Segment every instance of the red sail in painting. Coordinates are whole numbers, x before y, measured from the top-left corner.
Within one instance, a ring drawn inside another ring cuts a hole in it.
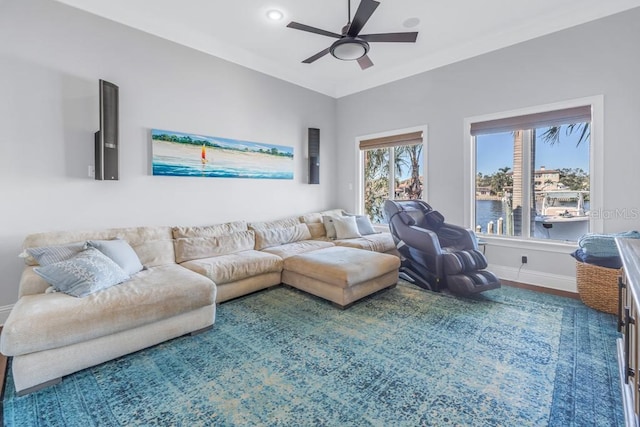
[[[202,164],[205,164],[207,162],[206,155],[206,148],[204,143],[202,146],[201,154],[201,158]]]

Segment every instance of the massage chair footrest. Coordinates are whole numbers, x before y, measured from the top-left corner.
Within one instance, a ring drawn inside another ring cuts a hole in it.
[[[478,293],[493,289],[500,288],[501,284],[497,276],[492,272],[485,270],[477,270],[477,271],[460,274],[446,276],[446,281],[448,289],[453,293],[459,295],[469,295]]]

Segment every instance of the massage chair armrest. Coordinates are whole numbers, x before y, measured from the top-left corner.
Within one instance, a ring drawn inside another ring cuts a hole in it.
[[[408,246],[423,252],[435,254],[441,254],[442,250],[438,236],[435,232],[421,228],[417,226],[406,226],[401,230],[397,230],[398,237]]]
[[[450,247],[462,250],[478,249],[477,238],[474,232],[470,229],[456,225],[447,223],[444,223],[439,230],[440,241],[441,247]],[[446,233],[448,230],[457,235],[454,239],[446,239]]]

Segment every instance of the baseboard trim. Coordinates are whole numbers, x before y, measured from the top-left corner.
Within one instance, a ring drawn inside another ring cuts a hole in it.
[[[490,265],[486,268],[495,274],[500,278],[509,281],[531,285],[541,288],[548,288],[565,292],[576,294],[577,292],[576,280],[575,276],[566,276],[547,273],[538,271],[526,270],[520,268],[516,268],[498,265]]]
[[[11,305],[1,306],[0,307],[0,326],[3,326],[7,319],[14,305],[12,303]]]

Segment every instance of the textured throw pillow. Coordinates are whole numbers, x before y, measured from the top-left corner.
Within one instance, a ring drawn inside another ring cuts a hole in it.
[[[86,246],[95,248],[111,259],[123,269],[127,274],[131,275],[135,274],[143,269],[143,267],[138,256],[131,246],[129,245],[127,241],[120,239],[115,239],[113,240],[90,240],[86,242]]]
[[[97,249],[89,247],[70,259],[44,266],[34,268],[34,272],[40,276],[57,290],[76,297],[83,297],[120,283],[128,279],[127,273],[112,260]]]
[[[378,233],[374,228],[368,216],[364,215],[359,215],[343,212],[343,215],[347,216],[351,216],[355,217],[359,233],[363,236],[372,234],[376,234]]]
[[[351,216],[346,216],[342,217],[333,217],[333,224],[335,228],[336,234],[336,239],[348,239],[353,238],[362,237],[358,230],[356,218]]]
[[[33,257],[40,266],[44,266],[48,265],[69,259],[75,256],[84,249],[84,242],[78,242],[65,245],[60,245],[44,247],[27,248],[25,251],[27,255]]]

